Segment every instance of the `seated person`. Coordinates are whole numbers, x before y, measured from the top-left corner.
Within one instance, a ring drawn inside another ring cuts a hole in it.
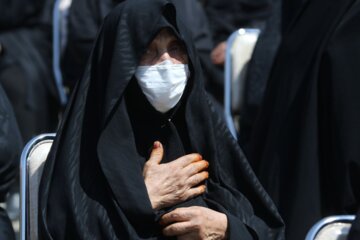
[[[121,3],[107,16],[101,29],[83,79],[77,85],[46,163],[39,193],[40,202],[39,231],[40,239],[237,239],[283,239],[283,223],[273,204],[253,173],[244,155],[215,110],[204,89],[201,69],[198,57],[191,42],[191,36],[176,13],[174,5],[166,0],[134,0]]]
[[[55,131],[58,122],[59,100],[51,66],[51,23],[52,1],[40,0],[30,0],[25,3],[21,0],[0,0],[0,82],[12,105],[22,138],[25,143],[29,141],[32,137],[41,133]]]
[[[4,202],[9,192],[10,187],[13,185],[16,179],[19,168],[18,169],[19,158],[22,146],[22,140],[14,114],[10,103],[1,85],[0,86],[0,130],[1,128],[0,138],[0,202]],[[6,210],[0,207],[0,239],[12,240],[16,239],[12,225],[10,220],[7,214]]]

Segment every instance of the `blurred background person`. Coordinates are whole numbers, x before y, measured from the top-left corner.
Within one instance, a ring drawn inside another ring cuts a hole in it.
[[[313,0],[303,2],[300,9],[292,8],[297,12],[287,24],[269,79],[260,113],[255,126],[250,145],[249,158],[258,177],[275,202],[286,224],[287,240],[304,239],[306,233],[314,223],[326,216],[337,214],[355,214],[359,207],[359,198],[360,130],[360,70],[360,33],[358,29],[360,22],[360,0]]]
[[[17,123],[24,143],[30,140],[33,136],[46,132],[54,132],[57,126],[59,105],[51,67],[52,60],[51,49],[51,23],[52,1],[40,0],[32,0],[28,1],[16,0],[0,0],[0,83],[7,95],[13,108]],[[17,218],[19,213],[19,193],[18,195],[19,182],[16,181],[10,191],[11,194],[7,202],[7,208],[12,219]]]
[[[264,23],[263,27],[260,28],[261,32],[246,70],[247,71],[245,83],[245,88],[244,92],[242,109],[240,109],[240,118],[238,124],[240,130],[238,138],[239,142],[247,153],[255,122],[261,107],[267,83],[275,57],[283,35],[296,17],[298,13],[302,8],[303,0],[294,0],[290,1],[284,0],[270,0],[271,8],[270,14]]]
[[[24,2],[20,0],[15,0],[9,1],[1,0],[0,21],[0,42],[1,46],[0,67],[0,81],[14,109],[15,115],[19,125],[20,131],[25,142],[35,135],[40,133],[54,131],[57,123],[57,94],[53,78],[51,65],[52,61],[51,54],[51,13],[52,13],[50,1],[42,0]]]
[[[12,107],[5,93],[0,84],[0,202],[3,203],[5,202],[9,193],[9,190],[15,181],[19,171],[19,161],[21,150],[23,145],[21,137],[13,111]],[[15,236],[12,224],[5,209],[0,206],[0,239],[9,240],[15,240]]]
[[[224,80],[224,69],[226,45],[226,41],[232,33],[240,28],[257,28],[263,30],[267,19],[271,16],[272,4],[269,0],[229,0],[225,1],[219,0],[205,0],[203,4],[209,23],[213,45],[209,61],[204,66],[209,77],[208,81],[210,81],[209,87],[209,91],[215,96],[218,101],[223,102]]]

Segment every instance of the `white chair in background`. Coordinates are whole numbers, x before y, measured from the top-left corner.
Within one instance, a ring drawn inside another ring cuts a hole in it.
[[[355,217],[354,215],[337,215],[335,216],[330,216],[322,219],[315,224],[309,231],[306,236],[305,240],[346,240],[350,230],[352,222],[354,221]]]
[[[224,88],[224,108],[227,125],[234,137],[237,138],[238,127],[234,123],[234,118],[239,118],[243,104],[245,83],[247,72],[247,65],[251,58],[260,33],[260,29],[246,28],[242,28],[231,34],[227,41],[227,46],[225,62],[224,81],[225,81]]]
[[[65,47],[67,42],[68,24],[68,14],[70,6],[71,6],[72,0],[55,0],[54,4],[53,13],[53,17],[52,21],[53,25],[53,34],[52,32],[53,39],[53,43],[52,47],[53,51],[53,72],[56,86],[60,100],[61,105],[65,106],[67,102],[67,95],[63,83],[63,79],[61,69],[61,59],[62,53]]]
[[[35,137],[27,143],[22,152],[20,166],[20,240],[38,240],[38,191],[44,165],[56,134],[52,133],[50,134],[43,134]]]

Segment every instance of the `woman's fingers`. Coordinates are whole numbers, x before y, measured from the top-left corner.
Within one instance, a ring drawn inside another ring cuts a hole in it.
[[[226,234],[227,236],[228,223],[227,216],[224,214],[205,207],[191,206],[193,207],[189,207],[179,208],[169,213],[163,215],[161,219],[160,223],[164,228],[162,233],[166,236],[175,236],[179,239],[207,239],[208,236],[211,236],[211,239],[227,239]]]
[[[187,182],[191,187],[199,185],[201,183],[207,179],[208,179],[209,175],[210,174],[206,171],[204,171],[199,173],[198,173],[190,177],[187,181]]]
[[[199,186],[193,187],[185,190],[182,195],[182,196],[178,198],[182,200],[180,201],[185,201],[189,199],[194,198],[206,192],[206,187],[205,185],[201,185]]]
[[[202,160],[200,161],[194,162],[185,167],[184,170],[187,172],[188,176],[191,176],[196,174],[205,170],[209,167],[209,165],[208,161],[204,160]]]
[[[165,214],[161,217],[160,224],[160,225],[165,226],[167,226],[172,223],[177,222],[181,222],[189,220],[192,217],[187,213],[185,208],[177,208],[177,209]]]
[[[174,236],[178,236],[186,234],[195,230],[195,225],[190,222],[187,221],[183,222],[177,222],[170,225],[164,228],[163,231],[164,236],[169,236],[167,237]]]
[[[197,153],[192,153],[194,154],[188,154],[181,157],[177,159],[170,163],[170,164],[174,164],[178,166],[177,167],[181,168],[185,168],[186,167],[190,164],[194,162],[197,162],[202,160],[202,156],[201,155]]]
[[[150,163],[160,164],[160,163],[163,158],[163,154],[164,152],[162,144],[158,141],[155,141],[153,145],[153,148],[148,161]]]
[[[163,234],[166,236],[179,236],[187,234],[197,230],[196,228],[198,227],[196,223],[195,225],[197,215],[201,215],[200,208],[194,207],[184,207],[182,208],[178,208],[174,210],[173,211],[163,215],[160,221],[160,225],[164,226],[163,230]],[[201,224],[200,221],[198,224]]]
[[[188,199],[193,198],[204,193],[205,193],[206,189],[206,186],[205,185],[201,185],[193,188],[188,189],[186,193],[187,197],[185,198]]]
[[[159,141],[155,142],[149,159],[144,166],[143,173],[145,183],[153,209],[160,209],[177,204],[191,198],[195,197],[204,193],[206,189],[205,185],[198,186],[208,178],[208,174],[205,170],[208,166],[207,161],[203,160],[201,155],[196,153],[183,156],[169,163],[160,164],[164,153],[163,147]]]

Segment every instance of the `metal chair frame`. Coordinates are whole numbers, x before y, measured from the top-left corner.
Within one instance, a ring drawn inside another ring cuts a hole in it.
[[[315,240],[318,233],[325,227],[335,223],[351,223],[354,221],[355,217],[354,215],[336,215],[332,216],[326,217],[318,221],[309,231],[306,236],[305,240]]]
[[[247,35],[251,34],[256,36],[256,39],[260,33],[260,29],[246,28],[241,28],[230,35],[227,41],[227,47],[225,59],[224,82],[224,110],[226,122],[229,129],[235,139],[237,139],[237,131],[233,120],[232,107],[232,95],[233,75],[232,77],[233,69],[233,57],[232,48],[236,40],[240,36]],[[241,79],[244,80],[246,79]]]
[[[55,137],[55,133],[50,133],[48,134],[42,134],[33,138],[27,143],[22,152],[20,162],[20,208],[21,212],[20,217],[20,240],[26,240],[30,238],[28,238],[29,226],[29,194],[28,190],[29,180],[29,174],[28,169],[29,163],[28,159],[31,152],[38,144],[44,141],[53,140]]]
[[[52,44],[53,54],[53,65],[52,65],[55,82],[61,105],[65,106],[68,100],[67,95],[64,88],[63,82],[63,78],[61,70],[61,52],[62,47],[61,34],[61,23],[62,25],[61,16],[60,6],[62,0],[55,0],[53,10],[53,20],[52,18],[53,26],[53,30],[52,34],[53,40]]]

